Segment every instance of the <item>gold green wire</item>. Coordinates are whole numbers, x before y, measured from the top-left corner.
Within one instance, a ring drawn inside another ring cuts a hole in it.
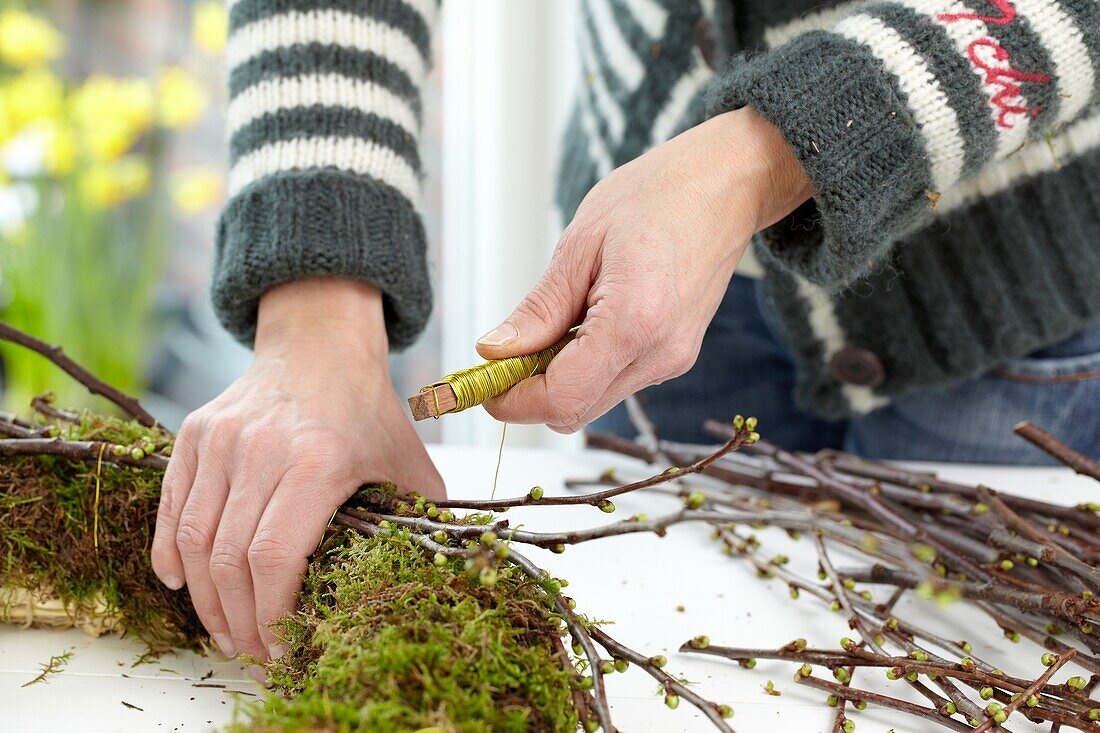
[[[550,362],[575,336],[578,327],[574,327],[556,344],[535,354],[488,361],[474,367],[457,371],[426,387],[422,391],[432,390],[445,384],[453,389],[457,404],[453,412],[459,412],[480,404],[493,397],[498,396],[525,379],[545,372]],[[437,416],[440,411],[437,398]]]

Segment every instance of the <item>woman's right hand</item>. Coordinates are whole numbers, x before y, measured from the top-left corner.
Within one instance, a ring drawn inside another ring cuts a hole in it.
[[[358,281],[326,277],[283,285],[269,291],[261,300],[252,368],[214,400],[190,415],[179,432],[163,484],[151,561],[159,578],[172,589],[188,586],[194,607],[208,632],[226,655],[245,653],[261,659],[278,656],[283,650],[269,623],[294,608],[301,575],[335,510],[364,483],[390,480],[402,490],[442,499],[444,485],[391,385],[387,367],[387,345],[380,292]]]

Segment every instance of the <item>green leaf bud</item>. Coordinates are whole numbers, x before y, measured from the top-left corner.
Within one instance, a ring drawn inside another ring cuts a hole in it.
[[[490,587],[495,585],[498,578],[498,574],[496,568],[490,567],[485,567],[480,570],[479,575],[479,580],[482,585]]]
[[[709,647],[710,643],[709,637],[705,635],[698,635],[691,640],[689,644],[692,648],[699,649],[705,649]]]

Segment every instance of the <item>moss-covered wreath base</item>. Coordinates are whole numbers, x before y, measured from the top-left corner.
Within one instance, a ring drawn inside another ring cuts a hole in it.
[[[489,583],[465,559],[439,557],[415,544],[400,530],[368,537],[342,527],[327,538],[307,570],[298,610],[277,625],[290,651],[267,666],[275,689],[263,703],[242,710],[232,730],[412,731],[432,727],[461,733],[564,733],[578,730],[572,689],[579,677],[562,643],[563,623],[539,588],[515,569],[502,568]],[[77,626],[95,634],[116,630],[142,640],[154,651],[205,646],[206,639],[185,591],[171,591],[157,580],[148,560],[162,475],[161,469],[114,464],[114,448],[99,460],[88,461],[50,455],[4,458],[0,470],[0,621],[40,626]],[[165,431],[117,419],[86,414],[73,423],[58,420],[44,426],[47,434],[69,441],[96,441],[126,448],[125,456],[164,456],[171,453],[171,436]]]

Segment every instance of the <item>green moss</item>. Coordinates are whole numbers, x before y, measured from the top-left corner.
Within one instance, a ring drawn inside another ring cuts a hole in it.
[[[578,728],[569,685],[575,672],[563,668],[560,621],[547,607],[544,595],[515,570],[501,569],[494,587],[482,587],[458,559],[439,565],[401,532],[374,539],[349,533],[309,568],[298,611],[279,627],[291,651],[268,665],[270,679],[289,697],[271,696],[262,708],[253,708],[237,729],[257,731],[315,729],[367,732],[413,731],[430,726],[465,733],[573,732]]]
[[[578,728],[571,685],[577,673],[562,643],[562,620],[550,609],[545,594],[517,570],[501,566],[491,587],[478,582],[478,568],[459,558],[441,562],[398,531],[370,539],[352,531],[333,529],[307,570],[298,610],[278,624],[289,651],[268,666],[276,690],[261,704],[244,707],[232,729],[264,732],[310,730],[403,733],[434,726],[450,733],[571,733]],[[200,646],[205,638],[185,591],[169,591],[155,577],[148,559],[163,472],[156,469],[93,465],[47,456],[0,460],[0,588],[51,589],[64,600],[78,605],[106,601],[109,612],[121,615],[123,629],[157,649]],[[163,454],[171,451],[171,435],[115,419],[85,415],[79,424],[61,429],[64,438],[101,441]],[[355,501],[367,508],[417,514],[421,503],[399,498],[389,484],[360,491]],[[475,515],[461,521],[477,523],[491,522],[491,515]]]
[[[99,616],[120,616],[122,630],[145,641],[155,652],[174,647],[197,648],[203,633],[185,591],[170,591],[157,580],[148,561],[160,488],[161,472],[103,464],[98,466],[47,456],[7,459],[0,461],[0,589],[48,590],[75,608],[99,608]],[[75,440],[100,440],[127,446],[140,446],[164,452],[172,438],[166,431],[148,429],[132,422],[86,414],[77,425],[58,427],[62,437]]]

